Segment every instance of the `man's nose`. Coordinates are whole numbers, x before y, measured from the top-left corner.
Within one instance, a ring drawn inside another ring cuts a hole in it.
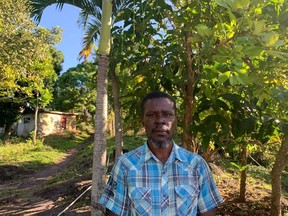
[[[156,122],[161,124],[165,123],[165,119],[163,115],[160,114],[156,116]]]

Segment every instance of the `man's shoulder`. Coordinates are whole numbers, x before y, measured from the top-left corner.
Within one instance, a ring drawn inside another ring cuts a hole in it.
[[[142,145],[138,147],[137,148],[127,152],[123,154],[118,158],[118,162],[122,163],[120,164],[125,164],[128,168],[129,164],[130,166],[137,163],[140,159],[142,151],[143,151],[144,145]]]
[[[187,162],[190,163],[192,162],[190,161],[196,161],[194,162],[198,161],[198,162],[203,160],[203,158],[198,154],[188,150],[178,145],[176,145],[176,151],[177,151],[179,156],[182,160]]]

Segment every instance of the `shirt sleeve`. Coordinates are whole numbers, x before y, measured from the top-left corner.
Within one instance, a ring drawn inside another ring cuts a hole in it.
[[[208,165],[202,157],[201,159],[199,168],[200,182],[199,180],[200,186],[200,191],[198,199],[198,212],[203,213],[204,213],[212,209],[217,207],[219,205],[224,202],[219,192],[215,182],[213,178],[212,174]]]
[[[128,215],[128,202],[129,202],[127,194],[127,187],[125,187],[124,174],[123,168],[121,165],[121,160],[117,160],[117,161],[112,169],[109,179],[101,197],[99,201],[99,205],[100,204],[114,213],[121,216]]]

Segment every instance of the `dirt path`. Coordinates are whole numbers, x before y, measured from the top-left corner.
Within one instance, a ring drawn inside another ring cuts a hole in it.
[[[50,215],[56,215],[62,211],[63,207],[60,208],[55,205],[55,194],[53,199],[41,196],[37,196],[37,191],[43,190],[44,184],[49,179],[58,172],[66,167],[72,160],[78,151],[77,148],[73,148],[68,151],[66,155],[59,160],[55,165],[45,167],[44,169],[29,176],[25,179],[13,181],[9,181],[2,184],[0,184],[0,192],[5,189],[5,191],[10,190],[12,194],[0,198],[0,215]]]

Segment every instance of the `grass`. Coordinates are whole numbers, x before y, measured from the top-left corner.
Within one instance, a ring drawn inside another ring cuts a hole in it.
[[[10,165],[31,169],[36,169],[46,165],[56,163],[69,149],[85,142],[87,144],[82,146],[79,152],[70,165],[60,173],[49,180],[48,184],[52,184],[61,182],[83,176],[84,175],[91,175],[92,170],[93,148],[93,141],[91,138],[91,133],[82,133],[78,134],[69,133],[59,134],[46,137],[45,138],[43,143],[38,141],[35,146],[30,139],[26,140],[22,140],[14,137],[9,143],[0,143],[0,166]],[[248,183],[255,183],[254,179],[258,179],[263,182],[262,187],[269,188],[271,176],[270,175],[270,170],[263,167],[248,165]],[[146,139],[145,136],[124,136],[124,149],[130,150],[134,149],[143,144]],[[240,176],[239,171],[228,162],[228,161],[221,163],[220,167],[224,170],[227,175],[232,174],[230,175],[239,178]],[[113,157],[115,146],[115,138],[111,138],[107,140],[107,155],[110,159],[111,164],[113,165]],[[283,182],[283,191],[287,196],[288,186],[288,172],[283,172],[282,182]]]
[[[93,136],[87,133],[75,134],[68,133],[66,134],[57,134],[52,136],[46,137],[43,143],[38,142],[38,145],[33,145],[31,140],[13,140],[9,143],[3,144],[0,143],[0,166],[5,165],[11,165],[22,166],[25,168],[39,168],[48,164],[52,164],[54,163],[71,148],[77,146],[79,150],[77,154],[65,169],[50,178],[45,184],[43,191],[47,191],[59,188],[66,187],[69,195],[65,195],[65,200],[62,204],[71,202],[91,180],[93,157]],[[271,189],[270,180],[271,179],[270,170],[263,167],[249,165],[248,168],[247,189],[252,192],[257,189],[258,193],[264,189]],[[224,174],[220,176],[216,176],[216,181],[225,182],[225,187],[229,186],[228,182],[233,179],[232,184],[235,179],[239,181],[240,175],[239,171],[236,167],[231,165],[228,159],[219,158],[218,165],[224,172]],[[144,136],[134,136],[124,136],[124,149],[130,150],[134,149],[143,144],[146,139]],[[110,165],[114,164],[113,152],[115,148],[115,139],[110,137],[107,141],[107,156],[110,157]],[[22,190],[12,190],[7,188],[7,190],[0,191],[0,197],[9,196],[13,193],[13,196],[21,196]],[[284,172],[282,180],[284,189],[282,194],[287,196],[286,192],[288,187],[288,172]],[[90,205],[90,198],[89,195],[77,202],[77,206],[85,206]],[[77,186],[74,182],[83,182]],[[232,193],[232,189],[226,193]]]
[[[64,156],[67,150],[77,145],[82,142],[86,135],[85,134],[81,136],[71,133],[65,133],[63,134],[58,134],[46,137],[44,142],[39,141],[34,145],[31,139],[26,140],[17,138],[13,138],[9,141],[0,143],[0,166],[6,166],[4,165],[23,167],[30,169],[35,169],[40,167],[44,165],[53,164],[57,162],[60,158]]]
[[[93,147],[93,142],[91,141],[86,145],[81,148],[79,153],[74,159],[72,163],[62,172],[52,178],[48,181],[48,184],[52,184],[62,182],[71,179],[79,177],[85,175],[91,175],[92,171]],[[143,144],[143,143],[146,139],[145,137],[141,136],[124,136],[123,139],[124,146],[122,147],[125,149],[130,150],[134,149]],[[115,140],[114,138],[110,138],[108,139],[107,140],[107,159],[109,156],[109,160],[112,161],[112,165],[114,160],[113,156],[113,152],[115,148]]]

